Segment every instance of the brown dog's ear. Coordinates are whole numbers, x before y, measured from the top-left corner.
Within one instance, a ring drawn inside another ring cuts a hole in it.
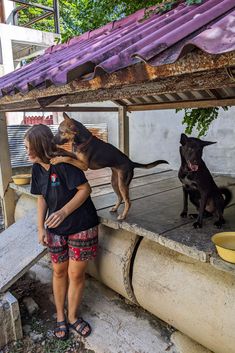
[[[203,146],[203,147],[213,144],[217,143],[217,142],[203,141],[201,139],[201,142]]]
[[[64,112],[63,113],[63,117],[65,120],[69,120],[70,122],[71,118]]]
[[[183,132],[181,135],[180,141],[181,145],[183,145],[184,146],[187,142],[188,138]]]

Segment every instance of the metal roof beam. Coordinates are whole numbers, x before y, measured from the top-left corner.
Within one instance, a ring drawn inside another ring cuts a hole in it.
[[[117,112],[119,111],[118,107],[92,107],[80,106],[76,107],[62,106],[51,106],[43,108],[37,107],[32,106],[31,108],[26,108],[24,109],[20,108],[16,108],[9,110],[6,111],[9,112],[16,112],[20,111],[25,112],[71,112],[106,112],[104,113],[111,112]],[[1,110],[1,105],[0,107],[0,112]]]
[[[235,105],[235,96],[234,98],[215,100],[217,99],[205,100],[195,101],[171,102],[154,104],[140,105],[133,105],[128,107],[127,109],[129,112],[138,111],[158,110],[171,109],[192,108],[203,108],[216,107],[231,106]]]

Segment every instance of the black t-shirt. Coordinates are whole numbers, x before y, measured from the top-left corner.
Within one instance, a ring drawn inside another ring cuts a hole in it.
[[[76,188],[81,185],[87,182],[85,175],[81,170],[69,164],[63,163],[55,165],[50,165],[50,169],[48,171],[39,164],[35,163],[32,169],[32,174],[31,193],[37,195],[41,195],[44,197],[47,204],[49,213],[48,216],[54,212],[60,209],[73,198],[78,191]],[[75,210],[56,228],[48,228],[53,233],[61,235],[67,235],[77,233],[95,226],[98,224],[98,219],[95,207],[89,195],[89,197],[80,207]]]

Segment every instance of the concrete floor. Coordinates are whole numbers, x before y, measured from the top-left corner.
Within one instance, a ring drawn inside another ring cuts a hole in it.
[[[179,352],[171,341],[170,336],[174,330],[170,327],[158,319],[141,308],[126,302],[126,300],[116,293],[89,276],[87,278],[83,301],[81,307],[81,315],[91,324],[93,331],[91,335],[83,341],[86,348],[96,353],[177,353]],[[30,275],[36,279],[41,279],[43,283],[50,282],[51,272],[47,265],[47,261],[44,257],[39,263],[31,268]]]
[[[90,322],[93,328],[93,332],[91,336],[86,339],[86,347],[91,349],[98,353],[164,353],[162,352],[177,353],[170,341],[172,330],[154,317],[140,308],[127,304],[124,299],[119,296],[90,277],[87,282],[83,304],[81,309],[84,314],[83,316]]]

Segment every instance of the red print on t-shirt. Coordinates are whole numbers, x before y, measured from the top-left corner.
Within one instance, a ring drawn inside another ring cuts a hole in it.
[[[57,174],[54,173],[50,175],[51,183],[52,186],[56,186],[60,185],[60,182],[59,182]]]

